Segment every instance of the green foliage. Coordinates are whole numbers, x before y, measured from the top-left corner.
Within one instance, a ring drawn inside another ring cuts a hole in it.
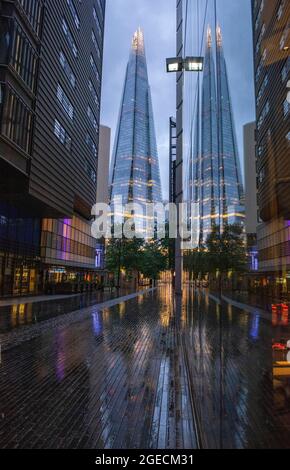
[[[119,276],[121,270],[125,270],[128,276],[129,274],[134,272],[138,274],[142,274],[146,278],[155,280],[159,277],[160,273],[168,268],[168,252],[158,240],[153,240],[150,242],[145,242],[144,240],[135,238],[130,240],[124,238],[122,239],[111,239],[108,243],[106,253],[106,266],[109,271]]]
[[[184,261],[184,267],[196,280],[199,276],[203,277],[209,273],[215,273],[218,271],[225,273],[229,271],[238,272],[242,272],[246,271],[247,263],[245,241],[243,229],[240,225],[226,225],[222,234],[221,234],[218,226],[214,227],[206,242],[206,246],[196,250],[186,253]]]
[[[168,268],[168,251],[164,250],[161,243],[157,241],[153,241],[148,243],[144,243],[143,249],[141,254],[140,263],[140,271],[143,275],[146,278],[155,280],[159,278],[160,273],[166,271]]]

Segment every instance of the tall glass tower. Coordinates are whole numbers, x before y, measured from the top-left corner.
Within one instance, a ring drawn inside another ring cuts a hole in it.
[[[142,205],[149,203],[157,203],[162,201],[161,183],[154,122],[150,88],[148,78],[143,32],[139,28],[134,34],[126,74],[115,141],[111,171],[110,199],[113,206],[115,200],[122,198],[122,204],[135,203]],[[141,229],[144,225],[141,214],[135,214],[136,223]]]
[[[229,87],[227,68],[223,50],[221,30],[219,26],[216,33],[217,37],[217,81],[219,136],[219,153],[221,173],[221,200],[223,221],[229,223],[242,222],[245,216],[244,197],[244,192],[241,174],[241,169],[238,151],[235,127]]]
[[[203,245],[215,225],[220,225],[222,229],[226,224],[243,223],[245,215],[244,202],[244,195],[234,122],[231,101],[226,63],[223,51],[221,29],[217,29],[216,43],[217,51],[215,63],[211,28],[208,28],[204,67],[204,71],[201,94],[201,106],[197,106],[194,137],[191,155],[189,162],[189,202],[196,204],[198,208],[198,222],[197,226],[199,243]]]

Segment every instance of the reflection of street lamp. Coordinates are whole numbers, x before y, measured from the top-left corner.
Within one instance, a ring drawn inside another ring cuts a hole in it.
[[[179,58],[170,58],[166,60],[167,71],[168,73],[181,72],[184,70],[190,72],[201,72],[203,71],[203,67],[204,61],[203,57],[186,57],[185,59]]]
[[[176,95],[177,99],[176,128],[176,150],[175,181],[175,200],[173,201],[177,206],[177,225],[178,223],[177,237],[175,251],[175,291],[176,295],[182,296],[183,257],[182,248],[182,242],[180,230],[181,217],[180,216],[181,207],[180,206],[183,202],[183,113],[184,87],[183,72],[203,72],[204,61],[203,57],[188,57],[184,58],[180,57],[166,59],[167,73],[177,73],[177,82]],[[184,47],[183,46],[182,23],[178,23],[178,18],[182,17],[182,2],[177,0],[177,21],[178,25],[177,38],[177,51],[183,51]]]

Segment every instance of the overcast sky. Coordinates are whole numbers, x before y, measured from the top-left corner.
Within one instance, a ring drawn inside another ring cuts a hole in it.
[[[151,87],[160,164],[164,197],[168,198],[168,124],[169,116],[175,115],[175,87],[174,76],[165,74],[165,58],[175,56],[175,10],[176,0],[107,0],[106,23],[103,80],[102,111],[101,122],[112,128],[112,149],[119,110],[123,83],[132,35],[139,25],[144,30],[149,78]],[[225,55],[227,61],[232,99],[241,160],[243,153],[243,125],[255,119],[253,81],[252,45],[251,26],[251,0],[218,0],[219,21],[223,30]],[[193,4],[198,0],[188,0]],[[205,4],[207,0],[200,0]]]

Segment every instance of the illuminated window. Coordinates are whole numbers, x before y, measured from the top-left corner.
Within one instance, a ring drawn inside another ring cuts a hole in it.
[[[70,118],[72,121],[74,117],[74,108],[69,99],[65,93],[63,89],[60,84],[58,84],[57,89],[57,97],[62,107],[67,114]]]
[[[62,28],[65,35],[67,39],[68,44],[74,55],[76,58],[78,55],[78,50],[76,46],[75,42],[69,28],[65,19],[63,17],[62,22]]]
[[[79,18],[77,14],[77,12],[72,0],[67,0],[67,3],[69,7],[73,17],[75,24],[78,30],[80,27],[80,22]]]
[[[71,139],[64,127],[63,127],[57,119],[55,119],[54,132],[55,135],[62,144],[69,150],[71,150]]]

